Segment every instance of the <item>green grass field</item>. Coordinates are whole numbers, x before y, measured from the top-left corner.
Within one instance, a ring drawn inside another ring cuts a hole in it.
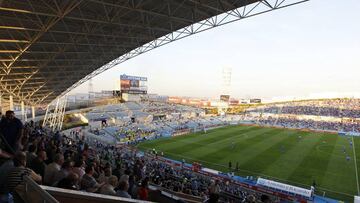
[[[231,127],[220,128],[209,131],[205,134],[203,132],[169,138],[165,138],[139,143],[138,148],[144,150],[155,148],[157,151],[164,152],[165,156],[173,159],[180,160],[184,159],[189,163],[196,161],[200,162],[206,167],[226,172],[229,171],[228,166],[230,160],[234,169],[236,162],[239,162],[239,171],[235,174],[243,176],[259,176],[307,188],[315,181],[317,185],[317,193],[321,195],[325,192],[326,196],[352,202],[354,197],[358,192],[358,181],[356,175],[356,170],[354,157],[359,157],[360,149],[360,138],[342,137],[334,134],[322,133],[308,132],[293,130],[273,128],[267,128],[252,126],[229,126]],[[349,139],[354,141],[356,156],[354,156],[354,149],[350,146]],[[350,161],[345,160],[347,153],[351,157]],[[344,146],[346,149],[346,153],[342,152]],[[359,158],[355,161],[360,164]],[[236,144],[232,148],[232,142]]]

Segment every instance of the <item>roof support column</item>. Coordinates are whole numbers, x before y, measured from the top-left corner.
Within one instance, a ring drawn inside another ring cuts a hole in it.
[[[3,115],[4,115],[3,109],[4,109],[2,105],[2,94],[0,94],[0,116]]]
[[[24,123],[25,120],[25,108],[24,101],[21,101],[21,118]]]
[[[31,106],[32,115],[32,119],[34,122],[35,116],[35,106]]]
[[[11,94],[9,97],[9,110],[14,110],[13,97]]]

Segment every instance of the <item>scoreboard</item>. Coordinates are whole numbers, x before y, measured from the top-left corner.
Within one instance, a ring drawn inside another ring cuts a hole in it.
[[[227,102],[229,102],[230,98],[230,95],[220,95],[220,101]]]
[[[261,99],[250,99],[250,103],[261,103]]]
[[[146,77],[132,76],[127,75],[123,74],[125,75],[120,75],[120,89],[121,93],[138,94],[147,94],[147,79]]]

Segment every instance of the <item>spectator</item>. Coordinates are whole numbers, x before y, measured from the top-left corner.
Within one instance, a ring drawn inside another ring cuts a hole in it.
[[[257,202],[255,197],[253,195],[249,195],[246,199],[248,200],[245,202],[252,203],[256,203]]]
[[[60,153],[65,156],[67,161],[77,161],[72,171],[67,165],[69,162],[65,162],[60,172],[57,172],[54,179],[57,183],[57,187],[79,190],[79,182],[83,190],[91,192],[99,192],[103,194],[114,194],[117,183],[117,179],[111,176],[111,171],[112,167],[116,166],[113,174],[118,176],[120,184],[119,196],[137,198],[149,200],[149,182],[172,191],[193,195],[206,199],[209,195],[210,191],[221,191],[240,198],[241,202],[245,202],[246,198],[249,194],[240,187],[232,182],[222,183],[217,183],[217,186],[210,190],[210,186],[211,177],[194,173],[186,168],[177,167],[165,162],[158,156],[156,160],[156,154],[149,154],[145,153],[145,157],[130,147],[121,145],[121,146],[108,145],[88,137],[82,136],[81,139],[74,133],[74,140],[65,135],[61,135],[52,133],[33,125],[29,125],[25,124],[24,136],[29,135],[29,140],[36,144],[38,151],[47,150],[55,162],[56,156]],[[137,143],[149,137],[156,138],[161,137],[156,130],[151,130],[147,131],[139,128],[139,123],[126,124],[122,127],[127,128],[121,131],[130,139]],[[221,125],[221,120],[204,119],[200,121],[193,119],[193,126],[203,126],[200,128],[207,128],[212,126]],[[190,120],[182,119],[169,121],[176,131],[181,130],[187,131],[190,128],[186,125]],[[163,123],[167,120],[156,123],[155,128],[160,128],[164,127]],[[147,176],[148,178],[143,179],[141,186],[137,187],[138,181]],[[226,197],[222,196],[219,201],[223,201],[227,202]],[[254,195],[254,200],[260,199],[260,195]],[[210,195],[212,201],[215,195]],[[80,182],[80,176],[84,176]],[[98,184],[102,182],[106,182],[106,184]],[[61,173],[61,177],[57,176]]]
[[[128,183],[129,179],[129,175],[125,174],[121,176],[119,180],[119,182],[127,181]]]
[[[102,194],[107,195],[111,195],[115,196],[116,194],[115,188],[118,186],[118,178],[116,176],[112,175],[108,178],[108,182],[105,185],[101,187],[100,192]]]
[[[122,174],[121,165],[122,164],[117,163],[116,166],[117,167],[113,170],[112,174],[116,176],[117,176],[118,180],[120,178]]]
[[[18,152],[15,154],[14,161],[14,167],[9,173],[7,179],[7,186],[9,190],[9,191],[13,191],[15,188],[17,186],[23,182],[23,175],[27,175],[35,181],[40,183],[42,179],[40,175],[36,174],[34,171],[29,168],[26,167],[26,154],[23,152]]]
[[[100,175],[98,179],[99,182],[108,182],[109,177],[112,176],[112,172],[111,167],[106,167],[102,173]]]
[[[1,133],[0,131],[0,165],[7,160],[13,157],[12,150],[8,147],[6,142],[5,139]]]
[[[212,181],[209,188],[209,194],[210,194],[209,198],[209,202],[212,203],[218,202],[219,198],[220,191],[219,180],[215,180],[217,181]]]
[[[139,188],[138,195],[139,199],[144,200],[148,200],[148,192],[149,194],[148,188],[148,184],[149,178],[147,177],[145,178],[144,178],[141,184],[141,187]]]
[[[64,156],[61,154],[59,153],[54,156],[54,161],[45,168],[44,179],[44,184],[47,185],[53,185],[55,182],[55,177],[57,173],[61,170],[61,167],[64,162]]]
[[[85,161],[81,158],[79,159],[75,162],[75,164],[73,169],[73,173],[74,172],[79,176],[80,180],[85,173]]]
[[[47,158],[46,152],[42,150],[40,151],[38,151],[37,156],[30,164],[29,167],[42,177],[44,178],[44,175],[46,166],[45,161]]]
[[[121,181],[119,184],[119,190],[116,194],[117,196],[127,198],[131,198],[130,194],[127,192],[129,188],[129,183],[126,181]],[[142,200],[146,200],[149,198],[147,197],[148,195],[146,190],[146,194],[141,197]]]
[[[135,199],[137,198],[137,189],[136,182],[134,176],[135,175],[130,175],[129,178],[129,187],[128,192],[134,200]]]
[[[270,203],[271,202],[270,198],[266,195],[261,195],[261,202],[266,203]]]
[[[17,118],[16,119],[15,115],[13,111],[7,111],[5,115],[5,118],[1,119],[0,124],[0,133],[2,133],[6,141],[13,151],[17,151],[17,150],[22,148],[21,142],[23,131],[23,125],[21,121]]]
[[[81,180],[81,190],[84,190],[90,192],[97,192],[101,186],[102,187],[105,184],[103,183],[99,184],[95,179],[93,176],[94,172],[94,168],[91,164],[90,166],[87,166],[85,170],[85,174],[83,176]]]
[[[27,154],[27,166],[30,166],[32,161],[38,156],[36,154],[37,148],[35,144],[31,144],[29,147]]]
[[[72,171],[73,166],[73,162],[71,161],[65,161],[62,166],[61,170],[60,171],[56,173],[54,180],[55,181],[53,185],[55,185],[61,180],[67,177]]]
[[[78,181],[79,181],[79,177],[76,173],[70,172],[66,178],[64,178],[58,182],[57,187],[65,189],[79,190]]]
[[[2,150],[0,147],[0,159],[8,159],[12,157],[12,154],[8,153],[9,152]]]
[[[14,163],[12,159],[9,159],[5,161],[0,165],[0,202],[7,202],[9,198],[13,198],[12,197],[9,193],[10,192],[7,183],[8,175],[10,171],[14,168]]]

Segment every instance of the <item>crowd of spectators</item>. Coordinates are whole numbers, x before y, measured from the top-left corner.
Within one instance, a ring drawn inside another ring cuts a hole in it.
[[[152,138],[160,136],[165,136],[177,134],[184,132],[199,131],[204,129],[209,128],[226,125],[229,121],[218,117],[205,118],[203,117],[192,117],[178,116],[176,117],[170,117],[159,120],[153,120],[149,122],[139,121],[130,121],[119,123],[109,125],[101,129],[97,128],[92,128],[88,131],[94,135],[103,136],[108,135],[114,137],[116,141],[125,142],[136,142],[145,139]]]
[[[339,123],[335,122],[316,121],[312,120],[301,120],[294,118],[288,117],[282,118],[272,117],[268,117],[266,118],[261,118],[258,120],[258,124],[262,125],[277,126],[288,128],[310,129],[319,130],[324,130],[337,131],[341,128],[340,127]]]
[[[124,145],[119,147],[102,143],[96,140],[89,139],[77,131],[72,131],[67,135],[57,132],[51,132],[32,122],[23,125],[19,119],[15,118],[14,113],[10,111],[0,121],[1,148],[0,185],[1,202],[12,202],[11,197],[17,185],[21,184],[23,175],[27,175],[40,184],[74,190],[78,190],[135,199],[149,200],[149,184],[177,192],[199,197],[208,202],[228,201],[225,194],[236,197],[241,202],[260,202],[264,200],[269,201],[269,197],[246,190],[233,183],[219,181],[209,176],[200,175],[182,167],[175,167],[165,162],[155,154],[141,153],[134,149]]]
[[[143,107],[143,111],[148,113],[151,114],[156,114],[160,115],[162,114],[164,115],[173,113],[176,114],[178,113],[181,114],[190,112],[199,114],[203,111],[201,109],[194,107],[177,104],[166,103],[162,102],[145,102],[141,103]]]
[[[345,98],[341,99],[332,99],[314,100],[310,100],[289,102],[270,104],[265,105],[255,109],[250,110],[249,112],[258,112],[260,111],[264,113],[280,113],[285,114],[304,115],[327,116],[331,117],[348,118],[360,118],[360,99],[350,99]]]
[[[256,124],[263,125],[271,126],[275,126],[287,128],[306,129],[325,131],[344,132],[349,132],[360,133],[360,122],[334,121],[315,120],[311,119],[302,119],[292,116],[272,115],[274,116],[246,116],[246,121],[251,121]]]
[[[336,131],[360,133],[360,107],[360,99],[328,99],[324,100],[313,100],[289,102],[269,104],[247,110],[245,118],[246,120],[250,120],[261,125],[265,125],[278,126],[292,128],[304,128],[316,130]]]

